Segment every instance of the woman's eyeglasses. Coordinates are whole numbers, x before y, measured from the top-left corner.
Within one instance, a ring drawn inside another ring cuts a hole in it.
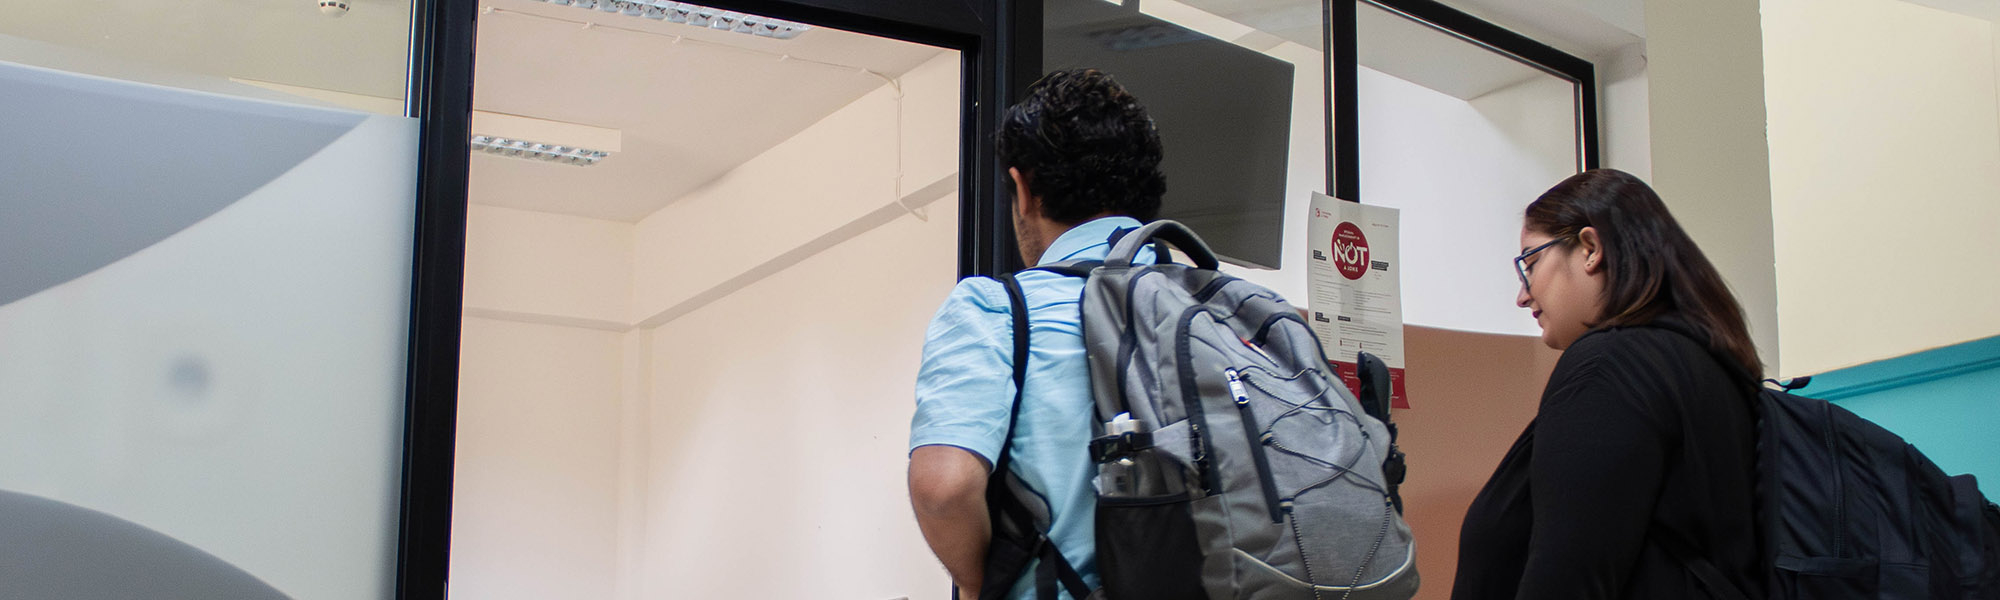
[[[1522,286],[1523,290],[1530,290],[1530,285],[1529,281],[1530,267],[1525,263],[1528,258],[1548,248],[1568,241],[1569,237],[1563,236],[1528,250],[1513,259],[1514,265]]]

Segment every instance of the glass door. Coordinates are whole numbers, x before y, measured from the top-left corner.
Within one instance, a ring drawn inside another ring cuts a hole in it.
[[[413,225],[416,203],[419,121],[407,110],[413,5],[405,0],[246,3],[217,0],[166,3],[94,1],[10,5],[0,31],[0,126],[11,142],[0,153],[0,319],[0,528],[0,578],[9,597],[381,598],[395,594]]]
[[[903,484],[910,387],[925,320],[958,275],[991,271],[1011,253],[989,149],[976,134],[995,116],[1004,84],[992,2],[945,5],[833,0],[773,4],[495,0],[441,0],[429,71],[434,113],[469,115],[425,130],[427,219],[420,225],[411,431],[402,596],[439,597],[448,579],[460,597],[728,597],[766,594],[774,586],[807,597],[922,597],[949,586],[917,535]],[[857,539],[871,540],[871,552],[843,552]]]

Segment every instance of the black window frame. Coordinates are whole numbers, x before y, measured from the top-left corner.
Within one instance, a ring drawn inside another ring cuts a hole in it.
[[[1575,84],[1579,149],[1583,171],[1600,166],[1598,95],[1594,65],[1590,62],[1513,31],[1432,0],[1326,0],[1325,7],[1329,46],[1326,75],[1327,88],[1328,187],[1338,199],[1361,202],[1358,98],[1357,93],[1358,64],[1356,8],[1361,1],[1397,13],[1442,32],[1509,57],[1537,69]]]

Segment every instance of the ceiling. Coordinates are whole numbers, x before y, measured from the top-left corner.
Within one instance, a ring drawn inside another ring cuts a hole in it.
[[[2000,23],[2000,1],[1992,0],[1904,0],[1910,3]]]
[[[1630,45],[1642,42],[1644,38],[1644,0],[1444,0],[1445,4],[1585,60],[1598,61]]]
[[[1365,0],[1344,0],[1356,3],[1359,64],[1465,100],[1545,75],[1533,67],[1389,11]],[[1643,0],[1445,0],[1448,5],[1588,60],[1601,60],[1642,40]],[[1320,51],[1324,48],[1323,12],[1327,8],[1322,0],[1126,0],[1126,6],[1138,1],[1139,10],[1262,51],[1279,42],[1291,42]],[[1241,33],[1240,27],[1248,27],[1256,33]]]
[[[629,222],[645,217],[938,54],[937,48],[818,27],[787,41],[528,0],[486,0],[481,3],[474,98],[477,110],[618,130],[622,148],[597,166],[581,167],[474,154],[470,197],[477,203]],[[269,90],[299,88],[337,93],[312,97],[360,99],[370,111],[403,98],[407,76],[411,9],[410,0],[349,0],[350,11],[336,18],[322,14],[313,0],[80,0],[76,2],[9,2],[0,33],[49,45],[0,44],[6,58],[61,67],[92,65],[76,70],[170,85],[269,97]],[[252,88],[233,81],[254,82],[269,89]],[[92,59],[53,55],[50,49]]]
[[[487,0],[480,20],[474,96],[476,109],[619,130],[623,149],[596,166],[580,167],[476,154],[472,160],[471,197],[476,203],[621,221],[637,221],[783,141],[822,118],[944,51],[933,47],[816,27],[791,40],[779,40],[528,0]]]
[[[472,199],[477,203],[630,222],[643,218],[939,53],[936,48],[817,27],[792,40],[777,40],[529,0],[483,0],[478,36],[475,109],[617,130],[621,150],[596,166],[578,167],[476,154],[472,162]],[[321,14],[311,0],[92,0],[10,3],[0,33],[182,72],[392,99],[403,97],[408,50],[410,0],[349,0],[353,9],[337,19]],[[1363,8],[1363,64],[1466,99],[1535,74],[1531,69],[1406,21],[1370,17]],[[1447,0],[1449,4],[1591,60],[1638,41],[1643,34],[1643,0]],[[1320,0],[1142,0],[1144,6],[1204,12],[1254,28],[1266,43],[1242,36],[1237,42],[1262,46],[1282,39],[1321,48]]]
[[[1356,11],[1356,51],[1359,64],[1469,102],[1491,92],[1533,79],[1550,76],[1532,66],[1395,13],[1365,4]]]
[[[1643,39],[1643,0],[1443,0],[1443,4],[1491,22],[1585,59],[1595,60]],[[1317,50],[1323,50],[1322,12],[1324,8],[1321,0],[1177,0],[1192,7],[1257,29]],[[1363,0],[1352,0],[1361,6],[1359,14],[1374,8]],[[1142,11],[1158,12],[1141,0]],[[1157,5],[1176,0],[1149,0]],[[1935,1],[1981,1],[1977,0],[1930,0]],[[1359,26],[1367,27],[1365,19]]]

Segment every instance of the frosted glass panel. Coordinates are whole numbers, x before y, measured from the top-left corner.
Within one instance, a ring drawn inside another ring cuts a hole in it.
[[[0,557],[0,577],[10,598],[131,597],[208,597],[383,598],[393,594],[417,135],[415,119],[254,99],[0,61],[0,127],[12,140],[0,148],[0,320]]]
[[[339,0],[347,10],[322,10],[314,0],[173,0],[6,1],[0,24],[0,60],[137,81],[244,96],[271,97],[265,90],[273,88],[316,96],[344,105],[367,104],[372,111],[400,114],[409,65],[411,1],[407,0]]]

